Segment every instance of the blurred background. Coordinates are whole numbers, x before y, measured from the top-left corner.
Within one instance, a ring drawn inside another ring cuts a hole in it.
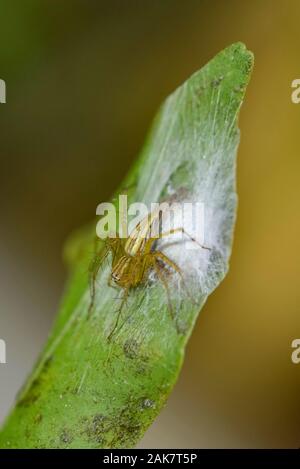
[[[299,290],[300,261],[299,180],[300,163],[299,150],[300,105],[291,103],[291,81],[300,77],[300,3],[296,0],[250,0],[241,2],[233,0],[143,0],[111,1],[89,0],[2,0],[0,7],[0,77],[7,83],[7,104],[0,104],[0,186],[1,220],[0,245],[0,337],[6,341],[8,365],[0,365],[0,421],[4,418],[47,337],[63,290],[66,273],[61,256],[63,243],[70,231],[93,219],[97,204],[108,199],[122,179],[137,155],[156,110],[165,97],[220,50],[235,41],[242,41],[255,53],[255,68],[240,118],[242,135],[238,161],[239,210],[230,272],[222,284],[209,299],[199,318],[189,345],[180,379],[165,409],[139,445],[150,448],[231,447],[300,447],[300,366],[291,362],[291,341],[300,337]]]

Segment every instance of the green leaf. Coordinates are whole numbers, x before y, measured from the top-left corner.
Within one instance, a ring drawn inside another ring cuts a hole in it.
[[[70,275],[61,308],[48,342],[34,371],[20,394],[15,407],[6,422],[0,436],[0,446],[18,448],[121,448],[134,446],[158,414],[165,403],[175,383],[182,364],[185,346],[200,310],[209,295],[224,277],[228,268],[236,210],[235,174],[236,154],[239,137],[237,118],[252,68],[253,58],[243,44],[237,43],[225,49],[173,93],[160,109],[141,155],[124,183],[128,190],[129,203],[136,201],[148,204],[163,200],[203,202],[205,210],[205,244],[212,249],[184,250],[182,243],[159,242],[159,247],[180,266],[184,280],[184,285],[179,274],[169,273],[167,281],[175,318],[171,318],[165,287],[153,274],[149,275],[148,281],[131,290],[118,327],[110,342],[107,337],[115,323],[120,299],[115,297],[123,292],[107,286],[107,280],[111,271],[111,261],[105,262],[97,278],[95,304],[92,314],[88,314],[90,299],[87,273],[95,230],[95,224],[78,231],[67,243],[65,256],[70,268]]]

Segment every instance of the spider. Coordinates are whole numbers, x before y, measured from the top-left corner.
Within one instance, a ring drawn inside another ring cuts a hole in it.
[[[185,285],[182,272],[179,266],[161,251],[155,249],[155,244],[158,238],[162,238],[170,236],[176,233],[181,233],[185,235],[193,242],[197,244],[203,249],[211,249],[201,244],[182,227],[168,230],[159,234],[159,236],[151,237],[153,224],[157,222],[161,213],[158,211],[153,211],[139,222],[127,238],[120,238],[118,235],[114,238],[106,238],[104,250],[96,254],[89,267],[91,301],[89,308],[89,313],[93,309],[95,297],[95,288],[96,278],[102,263],[110,252],[112,255],[111,273],[108,282],[108,286],[119,287],[123,290],[120,309],[119,307],[116,321],[107,339],[110,341],[118,325],[122,310],[130,291],[144,282],[147,278],[151,270],[154,270],[158,278],[162,283],[166,291],[169,311],[173,320],[175,319],[173,312],[168,283],[165,275],[167,267],[179,274],[184,285]]]

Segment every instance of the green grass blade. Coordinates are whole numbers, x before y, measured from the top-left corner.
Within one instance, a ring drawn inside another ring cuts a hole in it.
[[[205,204],[206,244],[213,249],[197,253],[173,246],[166,247],[166,253],[177,261],[182,269],[190,295],[181,285],[176,275],[170,276],[169,282],[171,299],[175,309],[177,329],[170,315],[164,286],[156,279],[138,287],[130,294],[118,329],[110,343],[106,338],[114,323],[119,302],[116,290],[106,285],[111,266],[106,262],[97,279],[95,306],[92,316],[87,314],[90,299],[87,272],[95,226],[85,228],[74,235],[66,247],[66,257],[70,267],[70,274],[63,301],[51,335],[40,360],[22,391],[0,434],[0,446],[7,448],[112,448],[134,447],[161,410],[175,383],[182,364],[185,347],[199,312],[209,295],[224,277],[228,268],[236,210],[235,171],[237,149],[239,137],[237,118],[251,72],[253,60],[252,55],[243,44],[237,43],[225,49],[175,91],[165,102],[159,111],[140,157],[124,183],[129,189],[129,202],[138,201],[148,204],[171,197],[181,201],[201,201]]]

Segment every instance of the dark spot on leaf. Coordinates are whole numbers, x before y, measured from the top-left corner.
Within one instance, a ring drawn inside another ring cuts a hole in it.
[[[139,344],[136,340],[132,339],[127,339],[129,340],[126,340],[123,346],[123,350],[124,354],[127,358],[133,359],[137,358],[140,345]]]
[[[70,444],[72,442],[73,438],[70,432],[66,429],[64,429],[60,435],[60,442],[64,444]]]
[[[152,400],[148,398],[144,398],[146,399],[142,399],[141,406],[144,409],[154,408],[153,409],[156,407],[155,401]]]
[[[86,433],[89,439],[90,439],[101,445],[105,445],[105,438],[112,425],[111,422],[105,415],[101,414],[96,414],[92,419],[92,420],[88,422],[86,429]]]
[[[225,77],[221,76],[211,81],[211,86],[214,87],[218,87],[224,78]]]

